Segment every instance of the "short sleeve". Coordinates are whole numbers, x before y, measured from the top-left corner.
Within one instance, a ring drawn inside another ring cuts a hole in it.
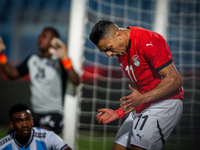
[[[158,35],[153,36],[150,40],[150,41],[144,43],[143,48],[143,52],[144,56],[147,60],[154,68],[158,72],[167,66],[172,63],[173,60],[168,46],[166,42],[162,36],[156,33],[153,33]]]
[[[46,138],[46,144],[48,149],[53,150],[63,150],[68,147],[69,147],[63,139],[61,139],[58,135],[51,131],[49,131]]]

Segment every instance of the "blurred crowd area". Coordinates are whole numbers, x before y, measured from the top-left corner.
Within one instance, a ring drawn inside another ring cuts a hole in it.
[[[67,42],[69,22],[69,16],[71,1],[69,0],[12,0],[0,0],[0,34],[4,40],[7,48],[6,50],[6,54],[9,60],[16,62],[23,60],[26,56],[33,52],[38,52],[37,45],[37,39],[39,34],[44,26],[53,26],[58,29],[62,39]]]

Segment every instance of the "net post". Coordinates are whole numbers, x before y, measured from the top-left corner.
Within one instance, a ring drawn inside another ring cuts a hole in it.
[[[157,0],[156,3],[155,18],[153,29],[153,31],[154,31],[162,35],[165,39],[166,40],[167,40],[167,36],[166,32],[168,24],[168,2],[169,4],[168,0]]]
[[[72,62],[74,70],[78,73],[79,76],[81,76],[82,70],[82,62],[83,56],[82,56],[84,45],[84,31],[86,6],[87,0],[71,0],[71,5],[69,27],[68,49],[68,55]],[[79,109],[78,106],[78,100],[80,91],[78,86],[76,89],[75,86],[70,83],[68,85],[68,91],[65,97],[64,112],[64,123],[63,134],[63,138],[72,149],[74,149],[75,145],[75,141],[77,125],[77,114]]]

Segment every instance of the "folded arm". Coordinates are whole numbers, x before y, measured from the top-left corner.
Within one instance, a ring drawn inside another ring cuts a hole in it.
[[[158,72],[163,78],[163,79],[157,86],[157,87],[147,92],[142,94],[137,90],[133,88],[129,85],[129,87],[132,92],[132,94],[125,96],[120,99],[121,101],[125,101],[119,105],[125,110],[129,107],[134,107],[144,103],[146,103],[164,96],[172,92],[182,86],[182,81],[181,77],[175,67],[173,63],[172,63]]]

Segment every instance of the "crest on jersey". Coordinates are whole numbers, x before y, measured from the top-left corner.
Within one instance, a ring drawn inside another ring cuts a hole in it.
[[[140,65],[139,56],[135,55],[134,55],[133,59],[134,65],[138,67]]]

